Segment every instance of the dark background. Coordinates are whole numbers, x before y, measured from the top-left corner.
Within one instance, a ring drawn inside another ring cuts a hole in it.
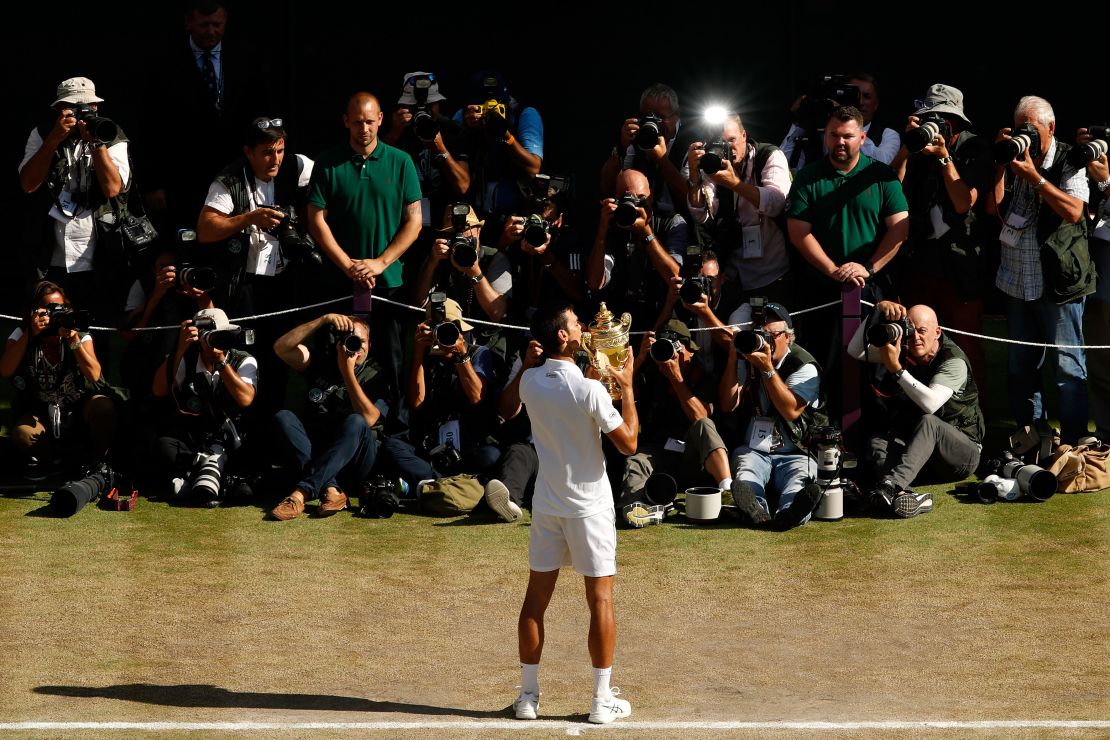
[[[1110,98],[1096,86],[1107,47],[1066,40],[1081,21],[1056,24],[1060,32],[1044,31],[1013,14],[961,9],[948,21],[926,15],[937,6],[907,5],[905,9],[924,18],[917,26],[876,20],[899,10],[891,4],[840,8],[809,2],[784,3],[763,9],[707,14],[703,8],[676,4],[666,14],[648,15],[656,6],[631,6],[620,14],[608,9],[561,13],[555,4],[511,7],[458,5],[438,16],[420,4],[375,5],[247,1],[231,2],[225,43],[248,42],[264,50],[274,86],[286,100],[263,114],[285,117],[291,149],[310,155],[346,139],[340,118],[349,94],[361,88],[380,95],[388,121],[406,73],[419,69],[437,73],[448,116],[460,103],[470,73],[481,68],[500,68],[517,99],[540,110],[545,126],[544,172],[574,175],[583,228],[594,215],[598,173],[624,118],[636,114],[641,90],[659,80],[676,88],[688,121],[707,103],[720,100],[741,113],[753,139],[779,143],[789,124],[787,109],[804,82],[828,74],[867,70],[879,77],[880,118],[897,128],[929,85],[940,81],[961,88],[975,131],[989,136],[1010,122],[1012,109],[1021,94],[1040,94],[1055,106],[1060,137],[1071,141],[1078,126],[1108,118]],[[133,144],[189,164],[176,143],[190,134],[190,112],[175,106],[174,91],[140,83],[159,49],[184,35],[182,15],[175,3],[105,8],[85,4],[29,7],[10,11],[0,38],[6,59],[9,109],[3,119],[5,182],[0,201],[4,214],[16,214],[24,199],[15,176],[29,129],[46,113],[58,81],[71,76],[90,76],[105,101],[100,111],[131,131],[138,117],[159,119],[164,133],[157,141],[135,140]],[[1040,36],[1060,38],[1048,44]]]

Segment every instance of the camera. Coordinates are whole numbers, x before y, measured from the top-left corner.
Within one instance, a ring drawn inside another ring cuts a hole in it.
[[[993,151],[995,162],[1001,165],[1007,164],[1018,158],[1022,158],[1027,152],[1034,160],[1042,155],[1040,136],[1038,131],[1031,123],[1027,122],[1012,130],[1010,139],[996,142],[993,146]]]
[[[868,344],[875,347],[887,346],[895,343],[912,334],[914,330],[907,318],[877,323],[867,329],[866,336]]]
[[[691,305],[701,301],[703,295],[709,300],[712,295],[712,278],[700,274],[704,263],[704,258],[701,246],[691,245],[687,247],[682,267],[683,281],[679,289],[679,297],[684,304]]]
[[[225,352],[234,347],[242,329],[217,329],[215,320],[210,317],[202,317],[193,321],[192,325],[197,328],[200,338],[211,348]]]
[[[427,143],[433,141],[440,132],[439,122],[428,109],[427,100],[430,89],[434,81],[434,75],[418,75],[407,80],[412,84],[414,98],[416,102],[416,108],[410,108],[413,112],[413,131],[420,140]]]
[[[400,499],[407,495],[408,485],[403,479],[391,479],[381,474],[376,474],[361,483],[358,497],[360,507],[357,512],[359,516],[370,518],[390,518],[400,507]]]
[[[1055,495],[1058,483],[1055,474],[1036,465],[1029,464],[1009,451],[1004,451],[999,457],[988,460],[983,469],[989,476],[994,475],[1003,480],[1015,481],[1011,486],[1021,495],[1025,495],[1036,501],[1043,502]],[[1011,494],[1013,497],[1005,500],[1014,500],[1019,496]],[[999,493],[1002,494],[1002,487],[998,487]]]
[[[213,292],[217,286],[218,276],[214,267],[195,265],[183,262],[176,270],[176,289],[181,290],[195,289],[207,293]]]
[[[646,198],[642,198],[627,190],[616,202],[616,210],[613,214],[612,218],[614,225],[621,229],[628,230],[632,228],[635,223],[640,217],[640,209],[646,207]]]
[[[861,101],[859,87],[849,83],[848,78],[841,74],[823,75],[817,83],[808,85],[806,94],[795,115],[795,122],[808,133],[823,131],[826,124],[833,111],[839,106],[850,106],[859,107]]]
[[[525,242],[534,247],[542,247],[546,242],[551,232],[551,224],[541,216],[537,214],[531,214],[526,218],[524,226],[523,238]]]
[[[660,363],[666,362],[676,357],[681,356],[682,345],[678,334],[672,330],[664,329],[659,332],[656,336],[656,340],[650,347],[649,352],[651,357],[655,362]]]
[[[637,123],[639,127],[634,136],[634,142],[636,147],[643,151],[653,150],[658,143],[658,139],[664,135],[663,119],[656,114],[650,113],[638,119]]]
[[[838,427],[827,425],[813,427],[806,433],[806,446],[815,457],[817,465],[817,475],[816,482],[822,490],[822,498],[813,514],[814,519],[833,521],[842,519],[844,514],[844,489],[856,490],[853,482],[841,476],[842,470],[854,468],[857,462],[854,457],[841,450],[842,434]]]
[[[261,206],[282,213],[282,218],[278,225],[267,231],[277,237],[282,254],[289,260],[306,266],[323,264],[322,257],[311,240],[301,234],[297,228],[299,222],[295,208],[271,204]]]
[[[220,497],[222,485],[222,479],[228,456],[222,445],[214,441],[209,443],[204,451],[197,452],[193,462],[191,493],[197,500],[207,502],[217,501]]]
[[[469,204],[463,202],[451,203],[450,210],[450,217],[453,233],[448,242],[449,251],[451,258],[459,267],[468,268],[472,266],[478,261],[479,251],[478,238],[465,236],[466,229],[470,228],[467,222],[471,208]]]
[[[924,112],[918,118],[918,127],[911,130],[904,134],[903,142],[910,153],[918,153],[931,142],[939,134],[946,143],[952,134],[951,125],[941,114],[934,112]]]
[[[344,331],[336,329],[333,325],[329,325],[330,338],[330,342],[336,344],[340,344],[347,355],[352,357],[356,355],[362,350],[364,343],[361,337],[352,331]]]
[[[72,106],[73,116],[79,121],[83,121],[89,134],[100,143],[110,143],[118,137],[118,127],[116,123],[107,118],[99,116],[94,108],[88,104],[79,104]]]
[[[65,304],[51,303],[46,308],[51,325],[61,329],[72,330],[82,332],[87,332],[91,324],[91,316],[87,310],[75,310],[72,306]]]
[[[479,117],[484,121],[484,125],[487,131],[497,136],[503,136],[508,130],[509,126],[507,118],[507,109],[505,104],[496,99],[489,99],[478,105],[480,106]]]
[[[440,444],[434,444],[434,440],[430,437],[424,439],[424,445],[429,461],[439,477],[449,477],[461,472],[462,460],[461,454],[451,441]]]
[[[1091,139],[1083,144],[1078,144],[1068,152],[1068,163],[1077,168],[1083,167],[1107,153],[1110,140],[1110,126],[1102,125],[1092,125],[1086,127]]]
[[[55,491],[50,500],[50,507],[59,517],[71,517],[87,505],[121,486],[121,478],[107,463],[101,462],[85,470],[81,479],[68,482]]]
[[[763,328],[766,323],[766,298],[759,296],[753,296],[748,299],[751,310],[751,329],[738,331],[733,338],[733,345],[740,354],[750,354],[770,347],[774,343],[770,333]]]
[[[457,324],[447,319],[446,314],[446,293],[435,291],[429,294],[430,315],[428,323],[430,324],[437,348],[449,348],[454,346],[461,335],[461,330]]]
[[[699,170],[710,176],[725,169],[725,162],[733,163],[733,152],[730,142],[719,140],[704,145],[705,153],[698,162]]]

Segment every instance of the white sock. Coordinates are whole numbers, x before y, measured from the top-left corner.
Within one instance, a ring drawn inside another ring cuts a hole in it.
[[[721,480],[718,485],[718,488],[723,491],[730,491],[733,480],[732,478],[727,478]]]
[[[539,696],[538,676],[539,664],[525,664],[521,663],[521,689],[522,693],[529,693]]]
[[[594,668],[594,676],[595,684],[594,697],[606,701],[612,698],[612,695],[609,684],[612,671],[612,666],[605,668]]]

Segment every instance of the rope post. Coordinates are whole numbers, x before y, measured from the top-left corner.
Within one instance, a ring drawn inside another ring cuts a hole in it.
[[[852,283],[842,283],[841,334],[841,350],[840,354],[842,407],[841,427],[845,448],[860,451],[860,429],[858,425],[860,418],[860,363],[847,360],[847,348],[862,320],[861,295],[861,288]]]

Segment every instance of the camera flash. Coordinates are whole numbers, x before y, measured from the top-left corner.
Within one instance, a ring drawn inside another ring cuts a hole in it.
[[[712,125],[722,125],[728,114],[726,108],[720,105],[711,105],[706,107],[703,113],[703,118],[706,123]]]

